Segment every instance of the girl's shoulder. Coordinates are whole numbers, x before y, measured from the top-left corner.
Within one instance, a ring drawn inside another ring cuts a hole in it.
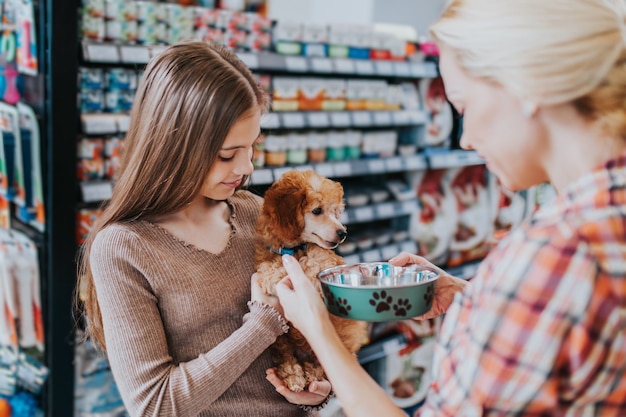
[[[144,221],[133,221],[131,222],[117,222],[106,226],[101,230],[96,235],[93,243],[94,247],[102,246],[111,247],[116,247],[120,249],[131,245],[135,245],[146,238],[149,233],[149,224]]]
[[[263,202],[263,198],[247,190],[239,190],[233,194],[233,195],[228,201],[235,207],[237,212],[255,214],[253,215],[257,216]]]

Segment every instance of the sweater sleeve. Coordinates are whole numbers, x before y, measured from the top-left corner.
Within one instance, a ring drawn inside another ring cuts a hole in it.
[[[95,240],[90,254],[91,266],[101,311],[108,356],[113,374],[128,412],[133,416],[171,415],[180,416],[195,416],[222,395],[263,351],[267,349],[284,330],[284,323],[272,308],[251,308],[241,327],[212,349],[187,362],[174,363],[168,349],[168,342],[159,311],[158,300],[148,281],[142,273],[140,259],[146,248],[142,248],[142,241],[127,230],[111,227],[100,232]]]

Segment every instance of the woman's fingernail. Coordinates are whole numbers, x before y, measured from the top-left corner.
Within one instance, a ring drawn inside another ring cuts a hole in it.
[[[282,259],[284,263],[290,263],[292,261],[292,257],[289,255],[285,255],[287,254],[283,255],[282,254]]]

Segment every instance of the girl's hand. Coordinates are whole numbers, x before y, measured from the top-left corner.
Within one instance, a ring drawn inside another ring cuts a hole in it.
[[[315,381],[310,384],[307,390],[305,390],[298,392],[294,392],[288,389],[277,375],[275,369],[271,368],[266,371],[266,379],[275,387],[276,391],[284,397],[292,404],[315,406],[321,404],[331,392],[331,385],[329,381],[325,380]]]
[[[389,260],[390,263],[397,266],[402,266],[414,264],[427,266],[434,269],[440,273],[440,275],[435,284],[434,296],[432,308],[426,314],[413,318],[416,320],[421,320],[434,318],[445,313],[452,302],[456,293],[461,292],[468,283],[466,280],[457,278],[447,273],[442,269],[436,266],[423,257],[406,252],[402,252]]]

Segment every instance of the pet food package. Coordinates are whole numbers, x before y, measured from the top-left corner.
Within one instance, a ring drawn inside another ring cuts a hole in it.
[[[363,367],[370,375],[387,393],[397,406],[412,415],[415,409],[421,405],[425,399],[431,380],[436,331],[439,327],[440,320],[431,319],[422,321],[404,320],[390,324],[393,330],[387,330],[384,337],[377,338],[360,350],[357,355],[359,361]]]
[[[449,255],[449,250],[452,242],[456,227],[458,215],[455,196],[449,186],[449,182],[445,180],[447,169],[433,169],[413,172],[409,176],[409,183],[417,198],[419,206],[419,210],[411,215],[409,229],[409,235],[417,243],[419,255],[424,257],[436,264],[442,265],[446,263]]]
[[[457,212],[455,228],[450,246],[450,252],[447,265],[451,267],[484,258],[489,250],[489,243],[493,230],[493,225],[487,183],[487,171],[484,165],[473,165],[464,167],[448,169],[446,181],[455,199],[455,205]]]
[[[453,127],[453,114],[452,109],[446,98],[443,81],[441,77],[431,79],[425,78],[420,83],[419,88],[424,110],[426,111],[427,121],[424,135],[419,145],[421,147],[445,147],[450,145],[450,137]]]
[[[491,205],[490,211],[492,215],[493,222],[492,243],[495,244],[503,238],[513,229],[520,225],[526,217],[527,207],[527,200],[526,191],[514,192],[505,187],[494,174],[489,172],[488,174],[489,194],[489,198]]]

